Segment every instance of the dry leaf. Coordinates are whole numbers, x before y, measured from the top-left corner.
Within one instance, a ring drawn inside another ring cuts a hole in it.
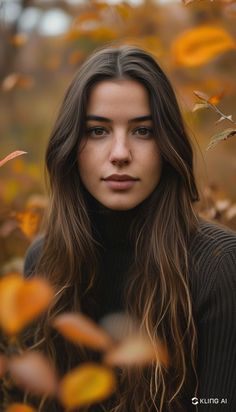
[[[0,167],[1,167],[6,163],[11,160],[19,156],[28,153],[24,151],[18,151],[20,150],[16,151],[15,151],[11,153],[1,160],[0,161]]]
[[[187,31],[179,35],[174,41],[172,45],[172,53],[177,64],[178,65],[187,67],[191,67],[203,65],[224,52],[235,49],[235,42],[231,35],[222,28],[215,26],[209,26],[205,25]]]
[[[27,35],[23,33],[20,33],[15,35],[10,38],[10,43],[15,46],[18,47],[22,46],[28,41],[28,37]]]
[[[33,393],[37,395],[54,395],[57,390],[57,379],[56,374],[52,365],[48,360],[48,359],[41,354],[37,352],[27,352],[22,355],[18,356],[12,356],[9,360],[8,368],[11,375],[16,384],[20,386],[26,390]]]
[[[165,346],[159,342],[157,342],[155,348],[146,337],[134,336],[125,340],[120,344],[116,347],[110,350],[104,357],[104,362],[112,366],[129,366],[136,365],[143,366],[151,363],[157,360],[166,367],[169,365],[169,358],[167,350]]]
[[[86,363],[71,371],[63,377],[60,386],[60,397],[61,401],[68,410],[84,406],[102,401],[108,397],[115,391],[116,385],[115,377],[113,371],[106,367],[93,363]]]
[[[19,274],[13,273],[5,276],[0,279],[0,326],[6,334],[10,336],[15,335],[21,331],[24,327],[44,311],[50,304],[53,298],[53,293],[52,289],[46,280],[35,277],[35,278],[26,280]]]
[[[9,75],[3,80],[2,87],[3,91],[9,91],[15,88],[30,89],[34,84],[34,80],[32,76],[28,76],[17,73],[13,73]]]
[[[6,412],[37,412],[36,409],[35,409],[28,405],[21,403],[13,403],[9,405],[5,411]]]
[[[38,233],[41,221],[41,216],[38,210],[36,210],[33,208],[29,208],[24,211],[19,213],[15,213],[15,217],[19,224],[19,226],[21,230],[27,237],[31,239],[32,238]]]
[[[57,329],[65,338],[77,344],[81,344],[96,350],[107,350],[112,344],[112,340],[108,334],[103,330],[96,325],[92,320],[84,315],[80,314],[72,313],[65,313],[56,317],[53,322],[53,327]]]
[[[231,137],[235,135],[236,135],[236,130],[234,129],[229,128],[221,132],[214,135],[213,135],[207,148],[207,150],[214,147],[221,141],[226,140]]]

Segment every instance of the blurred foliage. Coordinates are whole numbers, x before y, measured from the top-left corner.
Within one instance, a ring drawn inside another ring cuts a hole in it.
[[[232,227],[236,228],[235,215],[236,186],[235,181],[236,160],[234,153],[236,145],[236,139],[232,138],[227,144],[221,142],[212,150],[205,152],[211,137],[215,135],[219,142],[228,136],[234,136],[234,128],[225,127],[225,123],[235,116],[235,48],[236,28],[235,24],[236,10],[235,3],[230,0],[208,1],[186,0],[181,3],[159,3],[153,0],[147,0],[136,4],[123,1],[114,4],[104,1],[92,0],[73,2],[61,1],[20,0],[16,3],[20,6],[18,17],[14,20],[8,21],[5,17],[4,10],[8,1],[2,0],[0,4],[0,32],[3,40],[0,47],[0,65],[1,83],[0,100],[2,108],[0,112],[1,135],[0,158],[18,150],[28,152],[23,156],[11,160],[1,170],[0,193],[0,262],[3,272],[18,270],[22,270],[23,257],[27,247],[40,229],[44,211],[47,206],[44,178],[44,154],[50,131],[65,90],[76,70],[92,50],[114,41],[118,44],[130,43],[144,47],[153,53],[169,76],[175,88],[187,123],[197,147],[196,171],[203,194],[207,192],[206,202],[198,206],[204,216],[218,220]],[[52,36],[42,34],[36,25],[31,31],[27,31],[22,23],[23,15],[32,8],[45,16],[56,8],[65,14],[71,22],[63,33]],[[195,89],[208,96],[216,97],[214,101],[196,101]],[[218,202],[227,201],[229,209],[218,211]],[[210,110],[199,110],[200,106],[196,107],[196,103],[203,108],[215,107],[218,111]],[[225,114],[219,122],[219,113]]]

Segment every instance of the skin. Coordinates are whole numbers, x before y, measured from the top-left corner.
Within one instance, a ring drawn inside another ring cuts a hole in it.
[[[159,183],[162,165],[160,152],[158,147],[157,140],[153,135],[150,105],[147,91],[143,85],[133,80],[127,79],[121,80],[105,80],[95,85],[90,94],[87,110],[86,133],[82,140],[78,154],[78,166],[82,182],[93,197],[106,207],[113,210],[128,210],[135,207],[147,198]],[[130,182],[120,183],[103,180],[113,174],[128,175],[136,179]],[[144,116],[149,116],[147,120],[137,119]],[[94,116],[108,119],[93,119]]]

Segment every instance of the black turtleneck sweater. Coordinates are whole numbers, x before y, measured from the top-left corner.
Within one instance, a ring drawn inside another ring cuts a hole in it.
[[[236,398],[235,394],[236,384],[236,247],[236,234],[214,224],[200,221],[198,231],[192,237],[189,247],[189,262],[190,268],[189,277],[190,291],[192,298],[193,312],[196,324],[198,336],[198,355],[197,370],[199,382],[198,398],[192,401],[198,405],[192,407],[192,402],[189,398],[189,407],[186,412],[194,411],[205,412],[236,412]],[[134,258],[133,244],[129,234],[132,222],[139,216],[140,207],[127,211],[112,211],[100,206],[90,198],[88,205],[95,239],[100,243],[100,272],[93,290],[89,294],[84,312],[97,321],[107,314],[117,312],[124,309],[123,295],[128,272]],[[30,247],[26,256],[24,270],[26,276],[31,276],[42,250],[44,239],[40,236]]]

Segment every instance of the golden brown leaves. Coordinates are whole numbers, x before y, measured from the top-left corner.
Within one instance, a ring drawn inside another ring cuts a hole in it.
[[[65,313],[55,318],[53,325],[65,338],[77,344],[81,344],[91,348],[95,350],[105,350],[109,348],[112,344],[112,340],[108,334],[100,328],[90,319],[84,315],[80,314],[72,313]]]
[[[25,210],[21,212],[15,214],[15,217],[21,230],[24,234],[26,236],[30,239],[34,237],[37,232],[38,232],[41,221],[41,216],[39,212],[33,208],[30,207]]]
[[[0,281],[0,326],[6,334],[10,336],[15,335],[20,332],[23,328],[40,314],[48,307],[51,302],[53,297],[53,293],[52,289],[44,279],[36,278],[25,280],[17,273],[13,273],[3,277]]]
[[[114,374],[109,368],[93,363],[87,363],[69,372],[62,380],[60,386],[60,398],[64,406],[68,409],[74,409],[74,408],[88,405],[92,403],[103,401],[114,392],[116,385]]]
[[[19,403],[13,403],[8,406],[5,412],[37,412],[36,410],[28,405]]]
[[[1,160],[0,161],[0,167],[1,167],[6,163],[11,160],[19,156],[28,153],[24,151],[18,151],[20,150],[16,151],[15,151],[11,153]]]
[[[235,42],[231,35],[222,28],[216,26],[204,25],[181,33],[174,41],[172,45],[172,50],[173,56],[177,64],[181,66],[190,67],[199,66],[209,62],[211,60],[222,53],[230,50],[235,49]]]

